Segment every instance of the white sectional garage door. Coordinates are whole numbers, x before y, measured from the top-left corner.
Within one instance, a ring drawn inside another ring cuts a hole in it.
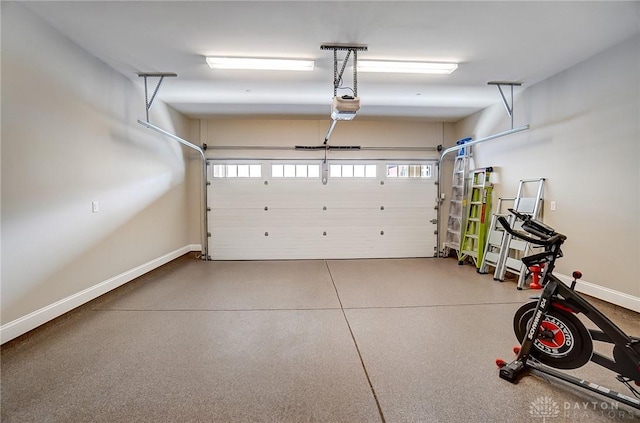
[[[209,161],[208,167],[210,184],[208,188],[209,224],[209,254],[213,260],[370,258],[433,257],[436,244],[436,212],[435,205],[437,194],[435,162],[379,161],[329,161],[329,177],[326,186],[321,181],[322,161]]]

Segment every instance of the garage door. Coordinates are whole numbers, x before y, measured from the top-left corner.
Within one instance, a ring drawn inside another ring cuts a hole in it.
[[[433,257],[436,245],[436,169],[434,161],[411,162],[403,161],[328,161],[328,183],[322,184],[323,161],[209,161],[208,167],[210,185],[208,186],[209,254],[213,260],[370,258]]]

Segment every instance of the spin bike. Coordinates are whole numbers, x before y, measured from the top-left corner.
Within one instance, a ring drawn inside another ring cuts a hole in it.
[[[600,311],[573,290],[582,274],[578,271],[573,272],[573,281],[569,287],[553,274],[556,259],[562,256],[561,246],[567,238],[544,223],[510,209],[511,213],[523,221],[522,228],[527,234],[513,229],[503,216],[498,219],[505,230],[513,236],[544,248],[544,251],[522,258],[526,268],[535,265],[542,266],[541,282],[543,289],[536,301],[527,303],[520,307],[515,314],[513,323],[516,336],[522,346],[514,348],[517,358],[509,363],[500,359],[496,360],[501,378],[513,383],[528,369],[533,369],[638,409],[640,409],[640,392],[631,384],[640,385],[640,338],[627,335]],[[626,385],[635,397],[628,396],[557,370],[555,369],[577,369],[591,361],[616,373],[616,379]],[[593,340],[613,345],[612,358],[593,351]],[[600,329],[587,329],[576,316],[580,312]]]

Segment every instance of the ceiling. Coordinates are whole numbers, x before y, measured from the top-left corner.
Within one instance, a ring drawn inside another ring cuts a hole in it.
[[[27,7],[98,58],[142,86],[138,72],[175,72],[178,78],[166,78],[157,96],[188,117],[201,118],[220,116],[250,116],[328,117],[333,93],[333,52],[319,49],[323,43],[367,44],[368,51],[359,53],[358,59],[454,61],[460,66],[452,75],[358,74],[358,92],[363,106],[357,116],[407,118],[453,122],[501,100],[498,90],[486,82],[495,80],[523,82],[522,90],[584,60],[640,31],[640,2],[542,2],[378,1],[254,1],[115,1],[111,2],[89,1],[53,2],[24,2]],[[316,65],[313,72],[211,70],[204,60],[207,55],[313,59]],[[344,81],[351,81],[351,69],[347,68]],[[153,89],[157,80],[150,79],[150,85]]]

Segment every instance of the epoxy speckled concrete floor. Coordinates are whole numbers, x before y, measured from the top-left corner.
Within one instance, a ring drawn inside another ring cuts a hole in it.
[[[640,412],[553,380],[536,375],[524,376],[516,386],[500,379],[494,361],[498,357],[512,359],[511,349],[516,343],[512,328],[512,314],[533,292],[515,290],[515,283],[493,281],[490,275],[478,275],[472,266],[460,266],[452,259],[341,260],[202,262],[189,254],[91,302],[2,347],[1,412],[2,422],[514,422],[640,421]],[[628,394],[610,373],[590,364],[573,372]],[[613,318],[624,330],[640,337],[637,315],[611,310]],[[543,414],[536,407],[543,400],[549,406]]]

